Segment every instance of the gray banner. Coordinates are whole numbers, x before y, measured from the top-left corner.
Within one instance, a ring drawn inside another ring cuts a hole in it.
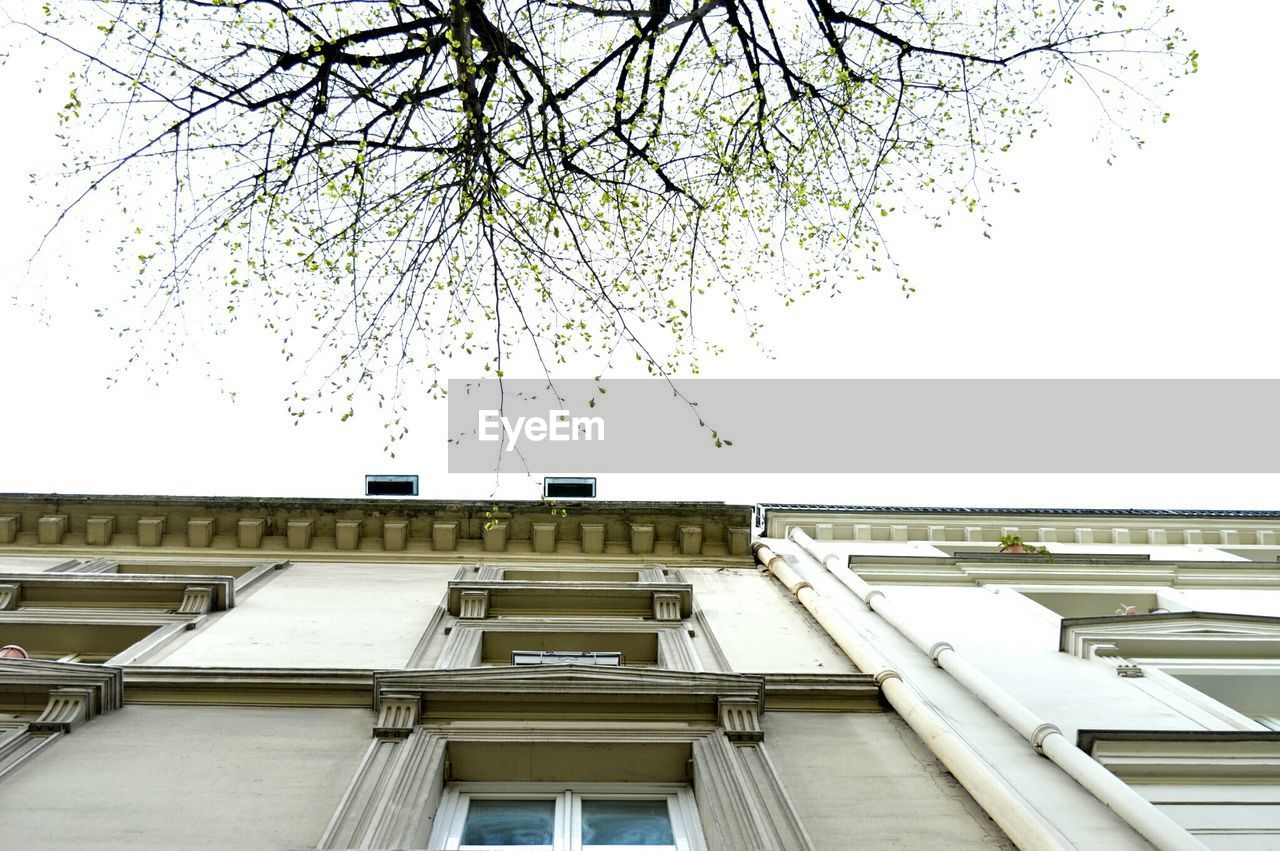
[[[448,381],[449,473],[894,473],[1091,472],[1102,473],[1280,473],[1280,447],[1276,435],[1280,380],[1229,379],[871,380],[638,379],[557,381],[476,379]]]

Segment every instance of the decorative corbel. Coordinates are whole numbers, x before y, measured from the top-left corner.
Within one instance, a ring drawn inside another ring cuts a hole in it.
[[[420,699],[414,694],[387,694],[382,696],[379,702],[379,716],[373,731],[375,737],[382,740],[400,740],[408,738],[414,727],[418,722],[420,710]]]
[[[185,588],[184,597],[180,607],[177,611],[178,614],[196,615],[206,614],[211,610],[214,599],[214,590],[212,586],[195,585]]]
[[[718,702],[719,723],[729,741],[738,744],[754,744],[763,740],[763,733],[759,719],[759,700],[748,698],[723,697]]]
[[[20,583],[5,583],[0,585],[0,611],[7,611],[17,609],[20,593]]]
[[[654,619],[658,621],[681,621],[681,601],[679,593],[669,592],[656,592],[652,594],[653,602]]]
[[[48,703],[40,716],[29,724],[29,731],[34,734],[70,733],[72,729],[88,720],[91,716],[93,692],[91,688],[69,687],[62,687],[50,690]]]
[[[459,619],[484,619],[487,615],[489,600],[489,592],[485,590],[465,590],[460,592]]]

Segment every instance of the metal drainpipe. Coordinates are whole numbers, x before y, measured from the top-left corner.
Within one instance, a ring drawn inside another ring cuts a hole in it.
[[[873,611],[922,651],[1030,743],[1035,750],[1050,759],[1157,848],[1163,851],[1204,851],[1207,847],[1114,774],[1068,740],[1055,725],[1046,722],[965,659],[947,641],[933,640],[916,631],[899,608],[880,590],[874,588],[856,574],[834,554],[821,552],[816,543],[801,529],[793,529],[788,537],[813,558]]]
[[[893,669],[865,636],[850,623],[786,562],[763,543],[757,542],[752,546],[757,559],[796,597],[861,671],[873,675],[885,698],[928,747],[1018,847],[1027,851],[1031,849],[1068,849],[1076,847],[1050,824],[984,759],[971,748],[928,702]]]

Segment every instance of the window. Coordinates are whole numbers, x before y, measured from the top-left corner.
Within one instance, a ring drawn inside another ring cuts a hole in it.
[[[514,650],[512,654],[511,664],[518,665],[573,664],[612,667],[619,667],[623,665],[623,655],[617,652],[558,651]]]
[[[432,833],[430,848],[448,851],[706,851],[690,788],[674,784],[579,784],[568,790],[557,784],[535,783],[514,784],[460,783],[446,787]]]

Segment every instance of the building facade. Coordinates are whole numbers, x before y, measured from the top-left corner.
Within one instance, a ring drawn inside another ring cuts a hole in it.
[[[1275,848],[1280,841],[1280,570],[1280,515],[967,511],[686,503],[476,504],[383,500],[253,500],[0,495],[0,846],[19,848],[603,849],[1098,848]]]

